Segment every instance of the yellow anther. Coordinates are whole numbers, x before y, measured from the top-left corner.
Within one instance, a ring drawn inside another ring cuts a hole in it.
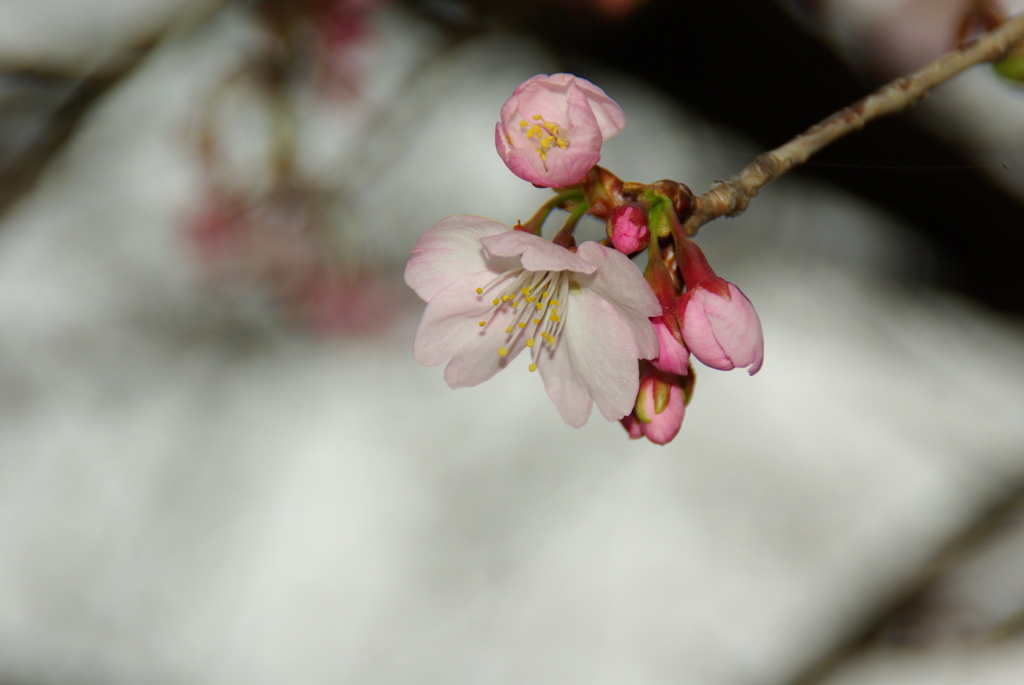
[[[532,320],[534,325],[539,325],[542,319],[536,318]]]
[[[535,363],[531,363],[528,368],[530,372],[535,372],[537,369],[537,364]]]
[[[557,307],[560,303],[559,300],[555,299],[553,299],[552,301],[551,299],[551,304],[553,307]]]
[[[515,308],[518,306],[518,302],[514,300],[512,300],[511,303],[512,307]]]
[[[538,114],[536,114],[532,116],[533,120],[538,121],[539,121],[542,119],[542,115]]]
[[[486,321],[480,321],[478,325],[481,327],[483,327],[486,325]]]
[[[542,298],[546,298],[549,296],[549,292],[546,290],[544,291],[543,291],[541,296]]]
[[[498,351],[498,355],[502,357],[507,356],[509,352],[509,350],[505,347],[500,347]]]
[[[532,348],[533,347],[535,343],[535,339],[534,338],[530,338],[526,340],[526,346],[530,348]]]
[[[514,327],[510,326],[509,327],[505,329],[505,333],[507,334],[512,332]]]
[[[500,304],[500,300],[497,298],[495,298],[492,302],[492,303],[494,306],[498,306]]]
[[[525,295],[529,295],[530,294],[530,290],[528,287],[524,287],[521,289],[521,293]]]
[[[482,288],[478,287],[477,289],[476,287],[476,293],[478,294],[482,294],[483,291]]]
[[[536,302],[536,298],[532,296],[530,296],[526,298],[527,303],[528,302]]]
[[[543,309],[543,305],[541,302],[537,302],[535,306],[538,311]]]
[[[524,119],[522,120],[521,120],[519,124],[521,127],[525,127],[529,125],[529,123]]]
[[[561,321],[560,317],[556,314],[552,313],[549,318],[549,320],[555,322],[559,322]]]
[[[517,324],[519,329],[522,329],[526,327],[526,323],[524,322],[520,322]]]

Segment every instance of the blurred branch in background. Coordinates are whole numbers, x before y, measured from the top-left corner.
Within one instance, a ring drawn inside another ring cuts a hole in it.
[[[896,655],[924,658],[945,650],[960,649],[981,657],[984,649],[1000,643],[1016,643],[1017,649],[1024,648],[1024,576],[1019,572],[1024,565],[1024,482],[1019,482],[1004,491],[940,551],[912,578],[851,632],[850,637],[790,681],[788,685],[822,685],[845,669],[863,667],[865,661],[882,659]]]
[[[4,214],[24,194],[31,191],[51,160],[74,135],[81,120],[98,100],[133,70],[148,55],[154,44],[150,43],[125,55],[123,60],[100,74],[67,76],[35,72],[28,68],[17,70],[5,69],[0,77],[0,215]]]
[[[87,40],[70,49],[94,53],[95,59],[61,58],[39,59],[60,45],[35,46],[18,56],[9,44],[0,56],[0,216],[4,215],[19,198],[33,189],[49,163],[73,137],[83,119],[95,104],[145,61],[168,33],[183,33],[201,24],[228,0],[197,0],[190,5],[184,2],[179,12],[165,13],[154,11],[140,29],[142,36],[127,30],[122,34],[106,35],[106,44]],[[19,19],[41,31],[40,38],[61,33],[57,28],[49,32],[45,24],[62,20],[40,3],[39,14],[29,11],[29,18],[12,16],[16,8],[7,9],[8,30],[19,31]],[[19,37],[31,35],[31,31],[24,31]]]

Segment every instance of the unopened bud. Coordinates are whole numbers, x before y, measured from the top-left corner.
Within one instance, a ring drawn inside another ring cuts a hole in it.
[[[614,208],[608,223],[608,233],[614,247],[619,251],[625,254],[632,254],[647,247],[651,234],[648,226],[646,213],[638,206],[627,205]]]

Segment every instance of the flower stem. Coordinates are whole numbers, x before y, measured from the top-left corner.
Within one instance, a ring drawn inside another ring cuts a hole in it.
[[[541,206],[525,224],[517,224],[516,228],[529,232],[535,235],[541,235],[542,227],[547,218],[553,210],[567,203],[582,200],[586,197],[581,189],[574,189],[572,190],[559,193],[543,203]]]
[[[563,225],[556,234],[552,240],[552,242],[563,247],[569,248],[575,246],[574,231],[579,220],[588,212],[590,205],[588,202],[584,201],[577,204],[572,210]]]
[[[733,217],[741,214],[762,186],[808,160],[814,154],[835,141],[879,118],[906,110],[934,88],[981,63],[998,61],[1024,39],[1024,12],[1009,19],[996,29],[969,45],[952,51],[920,70],[891,82],[865,98],[819,122],[783,145],[760,155],[744,169],[729,179],[715,183],[709,191],[694,199],[692,212],[683,225],[685,234],[693,237],[704,224],[723,216]]]

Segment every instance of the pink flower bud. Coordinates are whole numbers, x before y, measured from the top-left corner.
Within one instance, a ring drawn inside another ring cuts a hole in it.
[[[749,366],[751,376],[760,369],[763,361],[763,332],[758,316],[749,300],[735,285],[716,276],[690,288],[680,297],[677,307],[677,316],[685,345],[696,358],[709,367],[724,370]]]
[[[692,379],[663,373],[647,367],[642,375],[634,411],[620,422],[632,438],[645,437],[656,444],[663,445],[671,441],[679,432],[685,413],[687,391],[684,386],[688,383],[692,386]]]
[[[651,234],[648,226],[646,213],[639,207],[630,205],[624,205],[614,208],[608,224],[609,236],[614,247],[619,251],[626,254],[631,254],[647,247]]]
[[[510,170],[518,176],[538,186],[561,187],[581,182],[600,158],[600,149],[603,141],[618,133],[625,125],[625,115],[616,103],[594,84],[569,74],[537,75],[522,83],[505,103],[495,133],[496,149]]]

